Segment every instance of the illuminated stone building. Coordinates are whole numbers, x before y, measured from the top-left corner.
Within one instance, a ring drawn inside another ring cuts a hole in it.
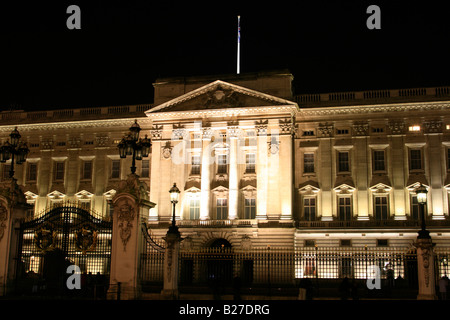
[[[450,233],[448,228],[450,179],[450,89],[446,87],[295,95],[292,91],[293,76],[288,71],[232,76],[158,79],[154,84],[154,102],[150,104],[41,111],[0,112],[0,141],[5,141],[16,126],[31,150],[25,164],[15,166],[15,176],[33,207],[28,214],[36,216],[44,212],[56,202],[73,201],[106,217],[111,213],[110,201],[117,189],[118,182],[130,173],[131,159],[119,157],[117,145],[136,119],[141,128],[141,136],[148,135],[152,142],[151,156],[137,162],[137,173],[148,186],[149,199],[157,205],[149,213],[149,227],[154,238],[163,238],[172,218],[169,190],[175,182],[181,192],[176,209],[177,224],[183,237],[182,247],[212,246],[222,244],[240,248],[326,246],[409,246],[416,238],[420,223],[415,188],[421,184],[428,188],[427,226],[437,246],[450,244]],[[2,178],[7,178],[10,164],[6,162],[0,166]]]

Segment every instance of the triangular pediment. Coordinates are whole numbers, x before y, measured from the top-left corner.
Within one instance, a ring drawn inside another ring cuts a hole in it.
[[[298,106],[295,102],[280,98],[220,80],[217,80],[213,82],[175,98],[161,104],[145,112],[149,116],[156,113],[166,112],[187,111],[215,109],[237,108],[250,107],[279,106],[285,105]]]

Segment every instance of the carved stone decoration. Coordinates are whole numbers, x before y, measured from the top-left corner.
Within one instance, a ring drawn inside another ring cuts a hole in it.
[[[204,104],[205,108],[221,108],[237,106],[239,102],[237,96],[236,92],[230,89],[225,89],[218,85],[215,90],[211,90],[206,94],[206,98]]]
[[[42,251],[47,251],[55,248],[56,243],[57,239],[57,235],[56,231],[54,231],[52,227],[48,225],[43,225],[40,229],[35,232],[34,238],[34,242],[37,248]]]
[[[243,235],[241,242],[241,248],[244,250],[250,250],[252,247],[252,243],[250,237],[247,235]]]
[[[333,133],[333,125],[324,124],[320,124],[318,128],[319,137],[332,137]]]
[[[96,230],[92,230],[89,226],[83,226],[82,228],[75,233],[75,244],[78,250],[80,250],[84,255],[87,252],[95,251],[97,242],[97,232]]]
[[[51,139],[46,139],[41,141],[41,148],[44,149],[52,149],[53,145],[53,140]]]
[[[240,127],[238,126],[228,126],[227,129],[227,137],[232,138],[238,138],[241,133]]]
[[[427,133],[442,133],[442,121],[429,121],[424,123],[425,131]]]
[[[279,144],[281,143],[280,141],[272,140],[267,142],[268,144],[268,151],[269,155],[274,155],[278,153],[279,151]]]
[[[150,131],[151,135],[153,140],[157,140],[162,138],[162,132],[163,126],[161,125],[156,125],[155,127],[154,125]]]
[[[364,136],[368,135],[368,133],[369,125],[366,123],[358,123],[353,125],[353,131],[356,136]]]
[[[70,139],[69,137],[68,143],[68,147],[71,148],[80,148],[81,146],[81,141],[80,137],[71,137]]]
[[[182,124],[176,125],[178,124],[174,124],[173,126],[172,133],[172,139],[175,140],[180,140],[184,139],[184,137],[187,133],[186,129],[185,128]]]
[[[391,134],[396,134],[394,135],[403,134],[405,131],[405,126],[404,122],[400,122],[398,121],[396,122],[390,122],[388,126]]]
[[[213,136],[213,132],[212,128],[208,127],[203,127],[202,130],[202,139],[205,140],[211,140],[212,136]]]
[[[2,204],[4,203],[0,203],[0,241],[2,240],[6,228],[6,224],[5,223],[8,218],[8,212],[7,208]]]
[[[98,147],[104,147],[108,146],[109,138],[108,136],[97,136],[96,138],[96,142]]]
[[[292,120],[290,119],[286,119],[284,120],[280,120],[279,122],[279,126],[281,131],[280,134],[285,135],[294,135],[295,133],[295,127]]]
[[[171,158],[172,151],[173,147],[171,146],[171,142],[169,141],[167,141],[165,145],[162,147],[162,151],[161,152],[162,158],[167,160]]]
[[[263,121],[263,120],[259,121],[256,121],[255,124],[255,128],[258,136],[265,135],[267,135],[268,124],[268,120]]]
[[[119,232],[122,243],[124,247],[124,251],[126,251],[126,246],[131,236],[131,231],[133,227],[133,222],[135,215],[135,208],[126,200],[118,206],[118,222]]]

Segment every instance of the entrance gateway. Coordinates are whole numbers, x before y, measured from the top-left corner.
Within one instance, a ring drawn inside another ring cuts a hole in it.
[[[30,293],[62,294],[66,289],[66,280],[69,275],[66,268],[71,265],[76,265],[81,271],[82,286],[95,288],[97,295],[104,293],[109,282],[111,247],[112,222],[84,209],[75,203],[66,203],[61,206],[55,206],[39,217],[21,224],[20,229],[18,254],[16,290],[25,294]]]

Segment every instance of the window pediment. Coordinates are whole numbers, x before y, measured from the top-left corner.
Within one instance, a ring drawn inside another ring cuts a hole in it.
[[[317,193],[320,191],[320,187],[317,181],[310,181],[300,184],[298,191],[303,194],[310,194]]]
[[[47,193],[47,197],[53,200],[62,200],[66,195],[56,190],[52,192],[48,194]]]

